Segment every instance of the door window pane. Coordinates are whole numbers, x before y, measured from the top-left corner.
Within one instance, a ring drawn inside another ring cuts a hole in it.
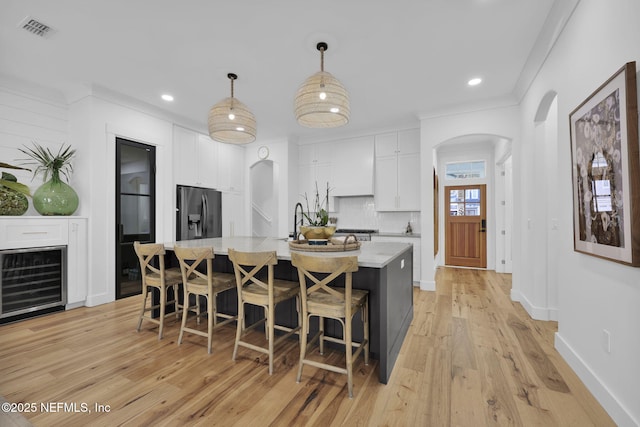
[[[124,145],[121,148],[121,193],[150,195],[150,182],[149,184],[150,170],[149,153],[147,149]]]
[[[464,202],[464,190],[451,190],[450,193],[450,198],[451,202]]]
[[[465,206],[465,215],[468,216],[479,216],[480,214],[480,204],[478,203],[466,203]]]
[[[121,195],[121,219],[123,226],[123,233],[126,235],[131,235],[150,234],[150,198],[147,196],[125,195]]]
[[[450,216],[481,216],[480,207],[480,188],[470,188],[472,189],[450,190],[449,213]]]

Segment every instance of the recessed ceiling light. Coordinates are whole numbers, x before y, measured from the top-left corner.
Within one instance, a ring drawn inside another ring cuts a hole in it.
[[[471,86],[475,86],[481,83],[482,81],[482,79],[480,78],[472,78],[472,79],[468,81],[468,85]]]
[[[164,100],[170,102],[174,100],[174,97],[172,95],[166,94],[164,94],[160,97]]]

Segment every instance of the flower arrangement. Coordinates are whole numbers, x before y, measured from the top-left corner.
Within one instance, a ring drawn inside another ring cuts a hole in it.
[[[33,176],[34,177],[42,173],[45,182],[36,190],[32,197],[34,208],[42,215],[72,215],[78,207],[79,199],[75,190],[61,179],[61,174],[68,181],[73,170],[72,161],[76,151],[69,146],[62,145],[56,154],[52,153],[50,149],[44,147],[33,141],[33,148],[25,147],[19,150],[29,157],[28,161],[36,165]]]
[[[303,216],[307,221],[310,226],[325,226],[329,223],[328,206],[329,193],[330,189],[327,182],[326,194],[322,198],[320,195],[317,182],[316,183],[316,190],[313,202],[313,210],[311,210],[307,193],[305,191],[304,197],[306,204],[306,212],[303,211]]]
[[[71,162],[76,152],[70,145],[66,147],[63,144],[55,155],[47,148],[45,148],[33,141],[34,148],[25,147],[19,151],[31,158],[31,162],[37,165],[34,171],[34,177],[40,173],[43,173],[43,179],[46,183],[50,176],[54,183],[60,182],[60,173],[69,181],[70,175],[73,171]]]

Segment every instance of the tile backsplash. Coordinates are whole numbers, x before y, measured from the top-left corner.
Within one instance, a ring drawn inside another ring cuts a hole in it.
[[[338,218],[337,224],[338,228],[371,229],[377,229],[381,232],[398,233],[403,233],[406,229],[407,223],[410,222],[414,233],[420,233],[420,212],[378,212],[375,210],[374,197],[370,196],[365,196],[361,197],[344,197],[336,198],[336,212],[330,215]]]

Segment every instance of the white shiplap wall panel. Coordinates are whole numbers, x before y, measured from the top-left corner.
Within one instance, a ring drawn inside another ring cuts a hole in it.
[[[0,161],[16,165],[24,164],[25,155],[18,150],[24,146],[30,146],[32,141],[36,141],[43,146],[47,147],[56,152],[63,143],[67,143],[69,138],[68,127],[68,109],[65,105],[0,87]],[[34,191],[41,183],[41,179],[32,180],[32,175],[29,171],[12,170],[11,172],[17,177],[19,181],[27,185]],[[26,215],[36,214],[30,202],[29,210]]]

